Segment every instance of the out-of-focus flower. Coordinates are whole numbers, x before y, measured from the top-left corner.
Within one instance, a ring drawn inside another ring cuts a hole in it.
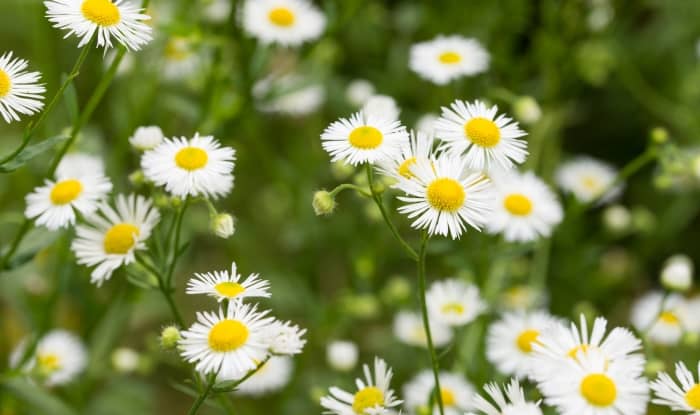
[[[326,347],[326,359],[331,368],[340,371],[349,371],[353,369],[357,363],[359,353],[357,345],[350,341],[331,341]]]
[[[489,68],[490,55],[476,39],[463,37],[458,35],[439,36],[429,41],[418,43],[411,47],[409,68],[423,78],[439,85],[443,85],[453,80],[466,76],[471,76],[484,72]]]

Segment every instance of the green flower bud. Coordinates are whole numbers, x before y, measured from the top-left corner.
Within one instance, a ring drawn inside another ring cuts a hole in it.
[[[160,338],[161,347],[165,349],[172,349],[176,347],[181,337],[179,329],[175,326],[167,326],[162,330]]]
[[[321,190],[314,193],[312,204],[313,208],[317,216],[327,215],[332,214],[336,206],[336,203],[334,198],[329,191]]]

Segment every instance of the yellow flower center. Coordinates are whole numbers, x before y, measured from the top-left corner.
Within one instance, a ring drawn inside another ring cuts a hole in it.
[[[441,388],[441,398],[443,405],[448,406],[454,406],[456,403],[456,399],[454,394],[451,389],[445,388]]]
[[[685,396],[686,403],[691,407],[696,410],[700,410],[700,384],[696,384],[691,388],[689,389]]]
[[[465,308],[462,304],[454,302],[452,303],[448,303],[442,306],[441,311],[444,313],[449,314],[447,313],[452,313],[460,315],[464,313],[465,312]]]
[[[2,98],[8,95],[11,89],[12,85],[11,79],[7,73],[1,69],[0,70],[0,98]]]
[[[460,55],[454,52],[450,51],[442,53],[439,57],[439,61],[444,64],[454,64],[459,63],[462,59]]]
[[[581,182],[585,188],[586,188],[591,191],[599,191],[600,187],[600,182],[594,177],[588,176],[582,178]]]
[[[235,282],[223,282],[215,285],[215,290],[223,296],[230,298],[236,297],[236,296],[245,291],[243,286]]]
[[[349,140],[350,143],[353,147],[366,150],[367,149],[376,149],[383,141],[383,135],[377,128],[370,126],[362,126],[357,128],[356,128],[350,133]]]
[[[504,200],[504,206],[508,212],[513,215],[520,216],[525,216],[532,212],[532,203],[530,199],[524,195],[519,193],[515,193],[507,196]]]
[[[496,124],[492,121],[482,117],[476,117],[467,122],[464,127],[465,133],[468,139],[476,145],[489,148],[497,145],[500,140],[500,130]]]
[[[587,352],[590,347],[588,344],[582,344],[584,345],[580,345],[576,346],[570,350],[567,354],[570,358],[576,359],[578,352],[582,350],[584,353],[588,353]]]
[[[433,181],[427,188],[426,192],[428,201],[432,207],[438,210],[452,212],[458,210],[463,204],[466,197],[465,191],[461,184],[455,180],[450,178],[440,178]]]
[[[176,165],[181,168],[190,171],[192,171],[203,168],[208,162],[208,154],[200,148],[190,146],[183,148],[177,152],[175,159]]]
[[[416,162],[416,157],[411,157],[402,162],[398,168],[398,173],[402,176],[408,179],[412,178],[414,176],[413,175],[410,170],[411,166],[415,164]]]
[[[357,392],[354,396],[352,407],[356,414],[365,414],[365,411],[378,405],[384,405],[384,397],[382,391],[378,388],[374,386],[368,386]]]
[[[671,311],[663,311],[659,316],[659,321],[666,324],[671,325],[678,325],[680,324],[680,320],[678,316],[674,313]]]
[[[120,22],[121,18],[119,8],[110,0],[86,0],[82,2],[81,11],[84,17],[97,25],[105,27],[112,26]]]
[[[106,232],[103,243],[105,252],[108,254],[125,254],[136,244],[136,238],[139,234],[139,228],[133,224],[127,223],[120,223],[113,226]]]
[[[81,194],[83,187],[80,181],[73,179],[68,179],[56,183],[53,187],[50,194],[50,199],[54,205],[64,205],[69,203],[76,199]]]
[[[289,27],[294,24],[296,19],[294,13],[289,9],[285,7],[278,7],[271,10],[268,15],[269,20],[274,24],[278,26],[285,27]]]
[[[521,332],[516,341],[518,347],[522,352],[527,353],[532,352],[532,344],[536,342],[539,335],[539,331],[532,329],[528,329],[522,332]]]
[[[237,320],[226,319],[219,322],[213,326],[208,335],[208,343],[211,349],[218,352],[226,352],[234,350],[244,345],[249,335],[248,329],[244,324]]]
[[[51,353],[44,354],[37,354],[37,363],[40,369],[44,373],[49,373],[54,371],[60,368],[60,361],[59,357],[55,354]]]
[[[190,56],[190,53],[187,46],[185,41],[181,39],[170,39],[167,43],[164,49],[164,54],[167,59],[174,61],[182,61],[186,59]]]
[[[593,405],[601,407],[606,407],[612,404],[616,398],[617,392],[615,383],[606,374],[590,374],[585,377],[581,383],[580,388],[581,393],[587,401]]]

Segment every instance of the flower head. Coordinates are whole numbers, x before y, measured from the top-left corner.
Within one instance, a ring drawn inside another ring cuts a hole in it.
[[[28,61],[17,58],[13,58],[13,52],[8,52],[0,56],[0,114],[7,123],[20,120],[19,114],[30,115],[37,113],[43,108],[43,95],[45,88],[43,85],[38,83],[42,74],[38,72],[27,72]]]

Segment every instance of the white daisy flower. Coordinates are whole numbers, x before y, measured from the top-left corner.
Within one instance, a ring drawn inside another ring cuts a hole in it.
[[[394,335],[402,342],[412,346],[427,347],[427,339],[423,322],[421,316],[417,313],[406,311],[399,311],[395,316],[393,324]],[[453,333],[449,326],[430,320],[430,328],[433,345],[436,347],[442,347],[448,344],[453,338]]]
[[[325,29],[326,19],[319,9],[307,0],[246,0],[243,4],[240,15],[243,27],[246,32],[263,43],[277,43],[284,46],[298,46],[305,42],[319,38]]]
[[[606,202],[611,200],[618,196],[622,191],[622,185],[613,186],[617,175],[617,170],[610,165],[599,160],[585,156],[579,156],[563,164],[557,169],[556,176],[556,180],[558,184],[565,192],[573,194],[580,202],[590,202],[597,199],[601,202]]]
[[[607,415],[612,414],[641,415],[645,414],[648,400],[648,386],[646,381],[629,361],[623,360],[610,360],[599,350],[590,350],[586,352],[580,349],[575,358],[563,362],[558,371],[554,372],[548,380],[539,383],[539,389],[545,397],[545,402],[549,405],[554,406],[560,415]]]
[[[197,312],[197,321],[187,330],[181,332],[182,338],[179,343],[181,354],[186,361],[196,363],[195,369],[204,374],[217,373],[217,378],[221,380],[239,379],[258,366],[255,362],[261,362],[269,355],[268,346],[264,336],[266,331],[273,322],[273,318],[267,316],[268,311],[258,312],[257,307],[232,300],[225,311],[219,309],[218,313],[210,312]]]
[[[141,165],[145,176],[156,184],[162,186],[173,195],[181,197],[194,196],[202,196],[210,198],[216,198],[227,195],[233,187],[233,172],[235,157],[235,150],[229,147],[224,147],[211,136],[200,136],[197,132],[194,137],[188,140],[184,137],[165,140],[155,148],[144,153],[141,160]]]
[[[96,266],[91,275],[91,281],[99,286],[106,280],[110,278],[113,271],[123,265],[127,265],[135,261],[135,252],[146,248],[145,242],[160,219],[160,214],[152,205],[150,200],[140,195],[136,196],[132,194],[128,196],[118,195],[116,199],[114,208],[104,202],[100,204],[98,212],[86,217],[87,225],[77,225],[76,230],[76,237],[71,246],[79,264],[91,267]]]
[[[398,208],[399,212],[405,214],[411,219],[415,218],[411,225],[415,229],[426,229],[430,235],[436,234],[458,239],[466,231],[467,225],[479,230],[483,227],[489,214],[493,196],[491,182],[480,173],[471,173],[466,170],[464,161],[456,157],[442,155],[433,161],[419,160],[409,168],[413,176],[409,179],[401,177],[396,187],[408,195],[397,197],[406,204]]]
[[[36,188],[26,196],[26,203],[25,216],[30,219],[35,219],[37,225],[45,226],[51,231],[74,226],[76,219],[76,211],[83,215],[90,215],[96,211],[99,204],[112,189],[112,183],[103,175],[101,159],[81,154],[66,156],[57,168],[55,180],[46,180],[44,185]]]
[[[569,329],[563,323],[552,326],[542,331],[535,342],[530,343],[533,349],[530,377],[538,382],[542,382],[550,379],[552,375],[560,371],[563,364],[579,359],[580,352],[587,353],[593,351],[599,351],[608,362],[623,361],[628,369],[636,374],[642,374],[645,364],[645,356],[638,352],[642,349],[642,343],[630,330],[620,327],[616,327],[606,334],[607,319],[600,317],[596,318],[590,334],[585,317],[581,315],[579,327],[572,322]]]
[[[231,12],[232,6],[230,0],[205,0],[203,5],[202,14],[203,18],[209,22],[217,24],[226,22]]]
[[[472,407],[472,396],[474,393],[474,388],[462,375],[443,371],[438,374],[440,383],[440,391],[445,415],[463,415],[464,411]],[[429,413],[428,409],[435,386],[434,373],[430,370],[423,370],[403,386],[404,407],[412,413]],[[439,414],[439,409],[435,403],[433,411],[433,414]]]
[[[160,127],[156,126],[144,126],[136,129],[132,136],[128,140],[131,145],[136,149],[142,151],[150,150],[158,146],[163,140],[165,138]]]
[[[22,370],[28,372],[34,372],[43,378],[43,382],[48,386],[56,386],[68,383],[78,376],[85,368],[87,363],[87,351],[81,339],[69,331],[58,329],[49,332],[42,337],[37,344],[33,357],[26,363]],[[28,344],[24,339],[15,349],[10,356],[10,366],[14,367],[18,365],[25,352]]]
[[[526,400],[523,389],[520,385],[517,379],[511,379],[510,384],[504,385],[503,390],[495,383],[491,383],[484,386],[484,389],[490,397],[490,401],[480,395],[476,395],[473,401],[473,406],[485,415],[542,415],[542,411],[539,406],[540,403],[531,402]],[[472,413],[467,413],[467,415],[475,415]]]
[[[355,107],[358,108],[364,105],[367,100],[375,94],[376,90],[372,83],[364,79],[357,79],[350,82],[346,88],[345,95],[348,102]]]
[[[398,121],[392,120],[383,114],[366,114],[362,112],[354,113],[348,120],[344,118],[330,124],[321,135],[322,146],[332,157],[332,162],[342,160],[351,165],[355,165],[367,162],[373,164],[381,160],[394,158],[401,150],[401,146],[408,142],[409,138],[405,128]]]
[[[660,278],[662,285],[670,290],[683,291],[689,290],[692,285],[693,280],[694,266],[692,259],[686,255],[682,254],[675,254],[667,259],[661,272]]]
[[[401,111],[396,102],[391,96],[383,95],[373,95],[363,104],[362,111],[366,114],[381,114],[392,120],[399,120],[399,116]]]
[[[656,404],[667,406],[674,411],[686,412],[696,415],[700,415],[700,379],[697,383],[694,376],[688,369],[683,362],[677,362],[675,368],[675,372],[678,383],[672,379],[670,375],[665,372],[660,373],[657,379],[650,383],[651,388],[654,392],[655,398],[651,401]],[[700,363],[698,366],[698,373],[700,373]]]
[[[348,371],[354,368],[357,363],[359,352],[357,345],[351,341],[332,341],[326,345],[326,358],[329,365],[332,368],[339,371]]]
[[[463,37],[458,35],[439,36],[429,41],[418,43],[412,46],[410,52],[410,68],[423,78],[439,85],[443,85],[453,80],[466,76],[471,76],[484,72],[489,68],[490,55],[476,39]]]
[[[540,237],[548,237],[551,233],[553,228],[563,220],[563,210],[556,196],[543,181],[530,171],[523,174],[516,172],[511,172],[492,176],[496,196],[492,213],[487,224],[487,229],[492,233],[502,233],[505,240],[511,242],[524,242],[536,240]]]
[[[421,132],[411,131],[409,141],[405,143],[401,146],[401,151],[396,153],[394,157],[381,160],[376,165],[377,171],[382,174],[398,181],[402,177],[409,179],[413,177],[411,169],[418,159],[431,160],[434,155],[434,138]]]
[[[357,392],[352,394],[336,387],[329,388],[330,396],[321,397],[321,405],[326,409],[325,414],[348,415],[380,415],[403,403],[394,396],[394,391],[389,387],[393,373],[384,360],[375,357],[374,366],[374,377],[368,365],[363,366],[365,379],[356,379]]]
[[[664,293],[660,292],[650,292],[637,300],[632,306],[631,315],[631,323],[641,332],[646,333],[652,342],[663,345],[675,345],[680,341],[685,329],[685,321],[686,313],[684,313],[685,301],[680,295],[675,294],[671,294],[666,297]]]
[[[487,307],[486,303],[481,299],[478,287],[460,280],[453,278],[432,283],[426,295],[427,306],[430,314],[435,321],[451,326],[461,326],[469,323],[479,316]]]
[[[494,323],[489,327],[486,342],[486,352],[488,360],[503,374],[512,375],[520,379],[525,378],[530,372],[531,358],[533,354],[533,344],[538,343],[541,333],[549,329],[553,326],[559,324],[558,320],[544,311],[535,311],[530,313],[520,312],[505,313],[500,320]]]
[[[25,59],[13,58],[13,52],[6,52],[0,58],[0,114],[7,123],[20,120],[19,114],[32,115],[40,111],[44,106],[43,102],[45,89],[43,85],[38,83],[42,74],[38,72],[27,72],[28,63]]]
[[[283,322],[276,320],[266,330],[264,336],[271,353],[278,355],[292,355],[301,353],[306,342],[303,336],[306,332],[306,329],[302,329],[290,322]]]
[[[293,370],[293,359],[288,356],[272,356],[251,376],[236,387],[234,394],[257,397],[277,392],[289,383]]]
[[[189,38],[180,36],[172,36],[166,42],[162,52],[162,73],[164,78],[168,81],[180,81],[188,78],[196,73],[200,72],[201,68],[205,65],[206,59],[197,50],[193,43]]]
[[[496,168],[503,170],[509,170],[516,164],[521,164],[526,158],[528,154],[526,141],[519,139],[527,134],[519,128],[518,123],[503,114],[497,116],[498,109],[495,105],[489,109],[483,102],[477,100],[472,103],[456,99],[449,108],[443,106],[441,116],[435,123],[436,136],[442,139],[444,143],[442,148],[457,156],[463,156],[467,161],[468,167],[479,170],[489,170]]]
[[[426,113],[419,118],[416,122],[415,127],[416,130],[430,136],[435,136],[435,123],[439,117],[434,113]]]
[[[68,30],[66,38],[74,34],[81,39],[77,47],[84,47],[96,34],[98,47],[112,48],[112,36],[121,44],[131,50],[138,50],[152,39],[150,26],[143,22],[150,20],[150,16],[143,14],[143,10],[126,0],[47,0],[43,2],[47,9],[46,16],[55,28]]]
[[[269,281],[260,278],[259,274],[251,274],[243,280],[241,275],[237,273],[237,267],[235,262],[232,262],[230,274],[227,270],[220,271],[208,272],[203,274],[199,273],[195,273],[195,277],[191,278],[188,283],[186,291],[187,294],[205,294],[214,297],[217,301],[228,300],[258,297],[270,298]]]

